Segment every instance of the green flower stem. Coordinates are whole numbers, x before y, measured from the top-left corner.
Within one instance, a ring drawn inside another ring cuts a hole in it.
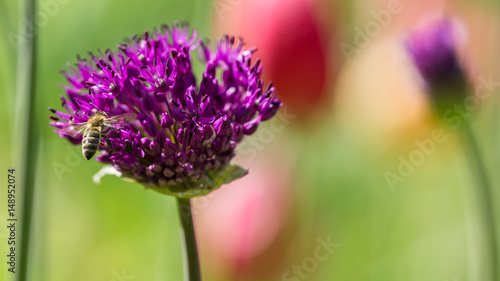
[[[197,248],[194,226],[192,215],[190,199],[182,198],[177,198],[177,201],[181,226],[181,237],[183,250],[184,270],[184,281],[201,281],[201,276]]]
[[[38,138],[38,131],[36,126],[35,105],[36,74],[37,62],[37,33],[36,26],[27,23],[33,23],[37,8],[37,1],[33,0],[26,0],[24,4],[25,12],[21,19],[26,21],[21,21],[19,30],[19,34],[26,34],[23,40],[20,40],[18,47],[18,54],[17,83],[16,87],[18,107],[16,117],[16,122],[19,128],[15,142],[19,143],[16,152],[16,157],[19,157],[19,185],[18,189],[21,193],[21,206],[22,210],[20,214],[20,241],[18,253],[19,256],[17,280],[24,281],[28,279],[29,267],[29,260],[30,241],[32,221],[32,212],[34,193],[35,175],[37,159],[36,159],[39,141]]]
[[[464,137],[465,143],[469,150],[470,159],[470,163],[476,174],[479,182],[478,190],[480,203],[483,209],[484,222],[487,245],[487,252],[491,265],[491,280],[498,281],[498,267],[499,265],[497,241],[495,223],[494,202],[491,186],[488,179],[486,168],[484,164],[478,144],[469,124],[467,124],[464,129]]]

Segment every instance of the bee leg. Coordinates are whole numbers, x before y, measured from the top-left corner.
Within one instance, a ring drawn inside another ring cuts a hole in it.
[[[102,141],[103,139],[104,141],[105,142],[101,141],[101,145],[108,148],[112,151],[113,151],[111,147],[113,147],[111,146],[115,144],[105,135],[103,135],[102,137]]]
[[[122,130],[124,128],[117,128],[113,126],[109,125],[105,125],[105,127],[107,128],[103,129],[102,134],[105,134],[112,130],[116,132],[118,132]]]
[[[111,129],[111,127],[106,127],[106,129],[102,131],[102,134],[104,134],[108,133]]]
[[[103,134],[102,139],[105,142],[101,141],[101,145],[109,149],[109,156],[113,156],[114,153],[117,153],[117,151],[113,150],[112,147],[114,145],[113,141],[108,138],[106,138],[108,137],[104,135]]]

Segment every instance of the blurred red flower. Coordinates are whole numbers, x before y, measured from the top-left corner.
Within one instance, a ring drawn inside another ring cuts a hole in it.
[[[320,104],[324,97],[328,74],[328,55],[327,50],[331,36],[328,31],[328,27],[321,21],[317,10],[320,0],[263,0],[241,1],[219,0],[215,2],[216,30],[221,35],[227,33],[241,35],[249,46],[259,46],[259,55],[264,65],[263,72],[266,78],[274,82],[279,96],[291,111],[302,115],[310,113]]]

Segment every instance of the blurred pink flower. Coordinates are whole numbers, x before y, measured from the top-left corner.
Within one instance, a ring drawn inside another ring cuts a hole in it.
[[[327,50],[331,36],[328,31],[328,27],[321,21],[317,11],[320,0],[268,0],[232,1],[218,0],[216,7],[216,29],[219,34],[231,33],[241,35],[249,46],[259,46],[258,54],[266,64],[263,75],[272,80],[278,90],[278,95],[292,112],[304,115],[312,112],[323,101],[328,74],[328,59]]]
[[[245,163],[250,169],[250,174],[246,177],[236,181],[204,197],[194,198],[192,207],[196,223],[198,239],[202,255],[207,252],[210,259],[206,261],[211,266],[222,267],[222,270],[234,273],[245,269],[255,257],[270,247],[285,224],[290,197],[288,189],[289,181],[289,172],[275,162],[267,159],[263,161],[256,160],[251,163]]]

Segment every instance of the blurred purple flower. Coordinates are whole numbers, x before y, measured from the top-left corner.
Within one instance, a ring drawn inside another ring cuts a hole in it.
[[[437,21],[431,22],[412,32],[406,41],[406,48],[425,82],[426,86],[432,88],[444,84],[451,83],[465,79],[459,62],[456,48],[458,43],[457,41],[456,22],[449,19],[442,19]]]
[[[266,88],[260,79],[262,68],[260,60],[252,61],[254,49],[244,49],[242,40],[236,43],[233,37],[225,37],[216,41],[215,52],[198,39],[196,31],[191,32],[187,24],[176,24],[171,28],[166,26],[154,31],[152,37],[146,31],[142,37],[132,37],[128,43],[119,45],[120,53],[114,53],[109,50],[98,55],[91,54],[88,60],[79,59],[75,67],[63,72],[70,84],[64,87],[68,97],[61,97],[66,112],[52,110],[55,115],[51,124],[61,136],[76,144],[81,142],[81,134],[75,139],[60,130],[74,123],[87,121],[95,109],[104,112],[110,117],[126,113],[136,113],[138,118],[132,123],[124,126],[119,130],[112,130],[106,136],[110,145],[98,147],[102,152],[97,161],[111,164],[126,177],[168,194],[203,194],[207,192],[196,193],[196,188],[208,191],[247,173],[229,165],[237,145],[245,136],[253,133],[261,122],[273,117],[282,104],[276,97],[275,88],[270,83]],[[206,68],[198,85],[192,69],[191,52],[196,49]]]

